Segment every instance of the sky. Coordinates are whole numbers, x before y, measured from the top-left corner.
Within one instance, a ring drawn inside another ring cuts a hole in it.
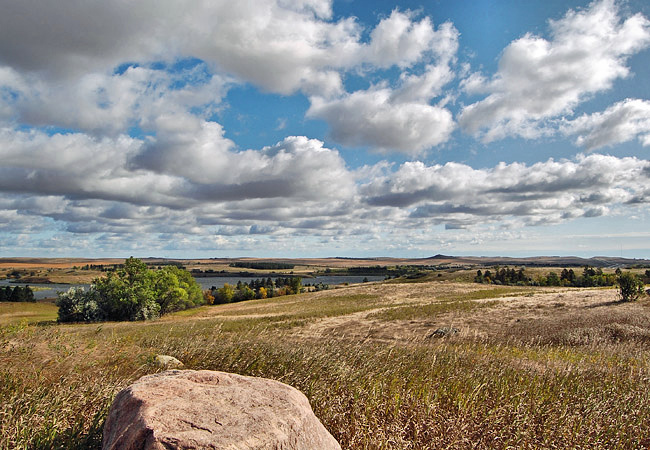
[[[434,0],[426,1],[276,0],[233,1],[120,0],[0,1],[0,256],[95,257],[361,257],[374,256],[425,257],[434,255],[517,256],[552,255],[650,257],[650,4],[645,0],[528,0]]]

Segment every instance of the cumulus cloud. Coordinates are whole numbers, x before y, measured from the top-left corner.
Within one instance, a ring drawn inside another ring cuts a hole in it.
[[[614,81],[630,75],[626,59],[650,43],[650,23],[639,14],[623,20],[612,1],[603,0],[552,23],[550,40],[528,34],[504,49],[497,75],[490,77],[457,66],[459,33],[450,22],[435,26],[430,18],[396,8],[371,28],[363,28],[356,18],[335,16],[331,0],[285,0],[186,2],[166,0],[129,3],[68,0],[54,3],[27,1],[4,3],[0,28],[0,249],[104,249],[122,254],[125,250],[242,249],[260,254],[260,246],[277,251],[307,252],[321,244],[333,249],[365,248],[414,249],[430,241],[432,228],[442,224],[450,231],[490,224],[502,228],[514,223],[534,225],[610,214],[650,202],[650,162],[639,159],[593,155],[529,165],[513,163],[478,170],[464,164],[429,165],[415,160],[396,166],[384,161],[352,171],[337,149],[305,136],[278,137],[276,144],[249,149],[241,148],[219,119],[230,89],[249,83],[261,91],[283,94],[303,93],[310,101],[308,117],[326,121],[336,142],[381,151],[398,151],[412,158],[449,141],[456,126],[452,112],[458,88],[449,87],[462,72],[461,90],[488,97],[465,108],[458,117],[464,129],[489,141],[508,135],[538,136],[551,119],[588,150],[636,139],[650,146],[649,101],[627,99],[600,113],[560,119],[590,95],[608,89]],[[453,245],[454,237],[435,236],[441,247]],[[356,86],[360,79],[364,88],[347,92],[343,86]]]
[[[650,101],[637,99],[627,99],[611,106],[602,112],[591,114],[585,114],[573,120],[567,121],[562,128],[563,132],[568,135],[577,135],[576,144],[585,147],[588,151],[625,142],[638,138],[643,146],[650,146]]]
[[[204,63],[173,71],[135,66],[128,67],[120,73],[88,73],[73,80],[64,80],[54,83],[33,74],[23,74],[9,68],[0,69],[0,86],[5,94],[0,99],[0,119],[41,127],[50,126],[83,131],[99,135],[116,135],[127,132],[130,127],[137,126],[149,131],[154,130],[159,116],[183,113],[198,108],[209,114],[217,109],[231,82],[228,78],[210,73]]]
[[[35,233],[44,229],[48,220],[57,222],[61,235],[47,245],[71,245],[69,234],[79,235],[79,245],[114,247],[123,235],[122,248],[146,249],[144,242],[157,248],[166,248],[166,238],[190,248],[254,248],[259,239],[274,239],[267,244],[280,249],[298,236],[315,245],[313,239],[325,239],[328,245],[372,245],[389,239],[402,249],[429,238],[421,234],[442,223],[450,230],[476,227],[491,223],[539,225],[615,213],[626,205],[632,208],[650,202],[650,161],[633,158],[622,158],[593,154],[570,160],[550,160],[531,165],[502,163],[488,169],[476,169],[463,164],[428,165],[421,162],[406,162],[395,168],[385,163],[351,172],[337,151],[325,147],[321,141],[294,136],[262,149],[241,151],[209,144],[211,138],[221,139],[220,134],[200,133],[198,140],[169,152],[169,162],[137,165],[133,162],[148,151],[147,142],[125,137],[110,140],[75,134],[49,136],[42,132],[3,131],[0,150],[4,165],[0,175],[0,215],[15,224],[26,224],[23,233]],[[197,179],[183,173],[183,148],[190,152],[206,147],[205,164],[213,157],[227,160],[226,168],[206,166],[208,177]],[[59,155],[58,162],[44,163],[51,160],[51,154]],[[403,240],[404,233],[410,237],[410,243]]]
[[[193,137],[149,155],[153,139],[141,140],[125,136],[101,139],[77,133],[48,135],[44,132],[3,129],[0,135],[0,156],[4,162],[0,174],[0,211],[17,224],[32,217],[37,230],[45,218],[58,222],[66,232],[89,235],[100,233],[171,234],[236,236],[265,232],[268,236],[307,232],[315,236],[381,235],[389,229],[414,231],[442,223],[454,230],[492,222],[506,223],[514,221],[534,225],[609,214],[626,205],[641,205],[650,202],[650,162],[633,157],[623,158],[593,154],[570,160],[550,160],[531,165],[501,163],[490,169],[476,169],[463,164],[427,165],[422,162],[406,162],[394,169],[384,162],[352,172],[337,151],[324,146],[321,141],[295,136],[259,150],[239,151],[225,144],[219,125],[200,121]],[[203,166],[192,166],[196,160]]]
[[[135,219],[154,227],[157,220],[166,213],[173,217],[180,215],[195,221],[200,217],[214,217],[214,223],[225,223],[239,215],[241,221],[249,212],[263,220],[291,220],[317,216],[340,215],[355,194],[354,177],[336,150],[325,148],[322,142],[301,137],[289,137],[275,145],[258,150],[235,151],[223,137],[220,125],[209,122],[186,124],[170,119],[166,127],[181,126],[188,134],[171,133],[172,138],[163,134],[145,141],[122,135],[116,138],[97,138],[79,133],[49,135],[39,131],[22,131],[6,128],[0,130],[0,157],[4,164],[0,171],[0,191],[10,196],[30,195],[30,201],[21,200],[5,205],[6,209],[77,223],[88,222],[93,230],[96,223],[129,224]]]
[[[622,20],[614,0],[602,0],[593,3],[585,10],[569,11],[564,18],[550,22],[551,36],[549,40],[529,33],[507,46],[500,59],[498,72],[489,80],[479,74],[474,74],[465,81],[464,87],[470,92],[488,92],[488,97],[464,108],[459,117],[460,126],[467,132],[480,137],[485,143],[509,136],[521,136],[527,138],[537,138],[545,133],[546,121],[562,115],[571,115],[574,108],[595,93],[610,89],[616,80],[629,76],[628,57],[650,45],[650,21],[639,13]]]
[[[487,221],[501,221],[513,218],[520,218],[527,224],[537,224],[561,221],[578,217],[591,217],[604,214],[612,207],[626,203],[647,193],[650,186],[650,179],[647,175],[650,162],[634,158],[619,158],[601,155],[579,156],[576,160],[546,161],[529,166],[519,163],[507,164],[501,163],[490,169],[474,169],[464,164],[452,163],[441,165],[427,166],[420,162],[406,162],[394,172],[375,179],[360,188],[366,203],[373,206],[408,209],[412,219],[425,219],[455,227],[463,227]]]
[[[395,65],[406,67],[420,60],[423,53],[429,51],[432,43],[437,37],[429,18],[425,18],[416,23],[412,21],[413,14],[401,12],[395,9],[388,18],[382,20],[371,33],[369,44],[365,45],[362,51],[364,60],[379,67],[388,67]]]
[[[6,3],[0,18],[0,64],[48,78],[60,79],[81,77],[88,73],[102,73],[127,61],[171,61],[188,55],[202,59],[215,68],[273,92],[288,94],[301,89],[313,94],[328,95],[341,92],[340,71],[366,64],[384,67],[395,65],[406,67],[417,62],[440,38],[433,30],[427,17],[417,22],[411,13],[395,10],[371,31],[370,42],[362,43],[362,29],[353,17],[332,21],[332,1],[325,0],[233,2],[225,0],[187,3],[176,0],[151,1],[147,0],[126,6],[119,2],[85,2],[67,0],[56,4],[28,1]]]
[[[417,155],[430,148],[448,141],[456,125],[451,112],[440,104],[432,104],[432,100],[441,95],[443,87],[454,78],[450,65],[454,60],[458,45],[458,31],[449,23],[442,24],[437,31],[427,19],[419,23],[421,31],[413,31],[413,38],[421,39],[422,48],[428,48],[429,62],[421,73],[402,72],[396,88],[384,83],[333,98],[310,97],[311,105],[306,116],[325,120],[331,128],[331,137],[345,145],[368,146],[380,151],[394,150],[411,155]],[[388,29],[395,26],[401,33],[408,16],[400,16],[394,11],[391,17],[380,23],[376,30],[381,30],[380,35],[388,33]],[[413,51],[420,58],[421,50]],[[384,27],[386,20],[391,24]],[[379,38],[373,34],[373,41]],[[406,42],[411,43],[410,37]]]
[[[318,98],[313,99],[307,116],[325,119],[331,128],[331,134],[334,139],[347,145],[364,146],[368,145],[380,150],[396,150],[412,155],[416,155],[429,148],[447,141],[455,126],[452,115],[447,109],[422,102],[399,102],[394,100],[393,91],[388,88],[376,88],[366,91],[358,91],[339,99],[329,101]]]

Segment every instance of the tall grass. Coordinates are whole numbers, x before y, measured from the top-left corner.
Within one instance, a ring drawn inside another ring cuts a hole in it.
[[[314,296],[293,297],[293,305],[278,306],[271,301],[249,306],[259,308],[266,304],[277,315],[260,318],[260,308],[250,317],[231,318],[224,307],[224,317],[180,317],[154,322],[43,326],[25,324],[0,327],[0,449],[98,448],[105,415],[115,393],[142,375],[161,370],[153,363],[156,353],[177,356],[188,368],[219,370],[275,379],[298,388],[307,395],[316,414],[344,448],[381,449],[472,448],[591,448],[616,449],[650,447],[650,358],[644,340],[595,341],[585,345],[566,345],[547,336],[537,342],[505,334],[489,338],[444,339],[423,343],[397,341],[391,344],[329,336],[327,340],[305,339],[295,332],[303,322],[381,305],[381,299],[373,296],[357,297],[353,289],[349,295],[324,295],[314,304]],[[456,307],[478,294],[461,294],[440,303]],[[538,333],[554,333],[556,328],[544,327]],[[385,311],[400,311],[399,305]]]

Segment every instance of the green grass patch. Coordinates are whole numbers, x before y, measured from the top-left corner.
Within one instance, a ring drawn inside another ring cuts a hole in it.
[[[58,312],[57,306],[52,303],[44,302],[0,302],[0,326],[18,324],[22,322],[29,324],[34,323],[56,321]]]

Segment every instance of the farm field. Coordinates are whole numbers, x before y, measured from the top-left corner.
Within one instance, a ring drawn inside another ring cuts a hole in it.
[[[456,281],[447,275],[441,280],[430,277],[414,282],[368,283],[312,293],[198,308],[147,322],[56,325],[56,308],[50,303],[19,305],[32,310],[20,312],[15,303],[0,306],[0,448],[99,448],[104,417],[115,393],[141,376],[161,370],[154,363],[155,354],[176,356],[190,369],[212,369],[277,379],[305,392],[317,416],[344,448],[401,449],[420,448],[643,448],[650,445],[650,302],[647,297],[632,303],[618,303],[616,289],[589,289],[492,286]]]

